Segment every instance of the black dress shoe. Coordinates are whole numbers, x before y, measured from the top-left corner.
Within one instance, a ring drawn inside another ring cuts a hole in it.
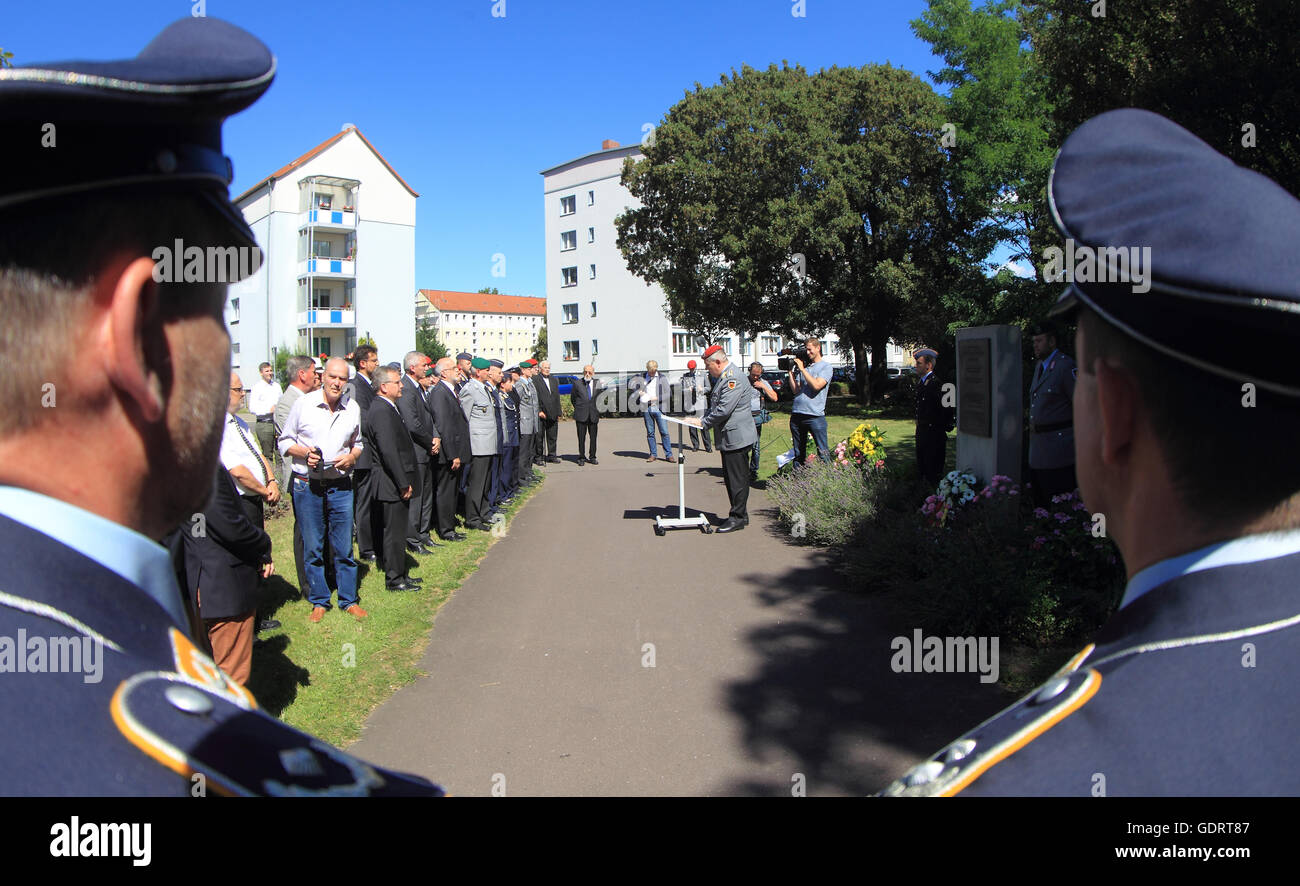
[[[747,523],[730,517],[714,530],[718,533],[724,533],[736,531],[743,529]]]
[[[458,541],[466,539],[468,536],[463,533],[453,531],[439,535],[445,541]]]
[[[266,619],[258,623],[257,632],[261,632],[273,630],[280,628],[282,626],[280,621],[273,619]]]
[[[481,523],[466,523],[465,525],[467,529],[486,531],[491,531],[491,527]]]
[[[406,550],[409,552],[417,554],[428,554],[433,553],[432,549],[426,546],[422,543],[416,544],[407,543]]]
[[[593,465],[598,465],[598,461],[594,456],[587,459],[588,463],[592,464]]]
[[[403,580],[410,584],[421,585],[422,583],[422,578],[414,576],[407,575]]]
[[[584,466],[585,464],[585,459],[579,457],[577,461],[578,466]]]
[[[557,456],[551,456],[547,458],[547,462],[554,463],[561,463],[562,459]]]
[[[421,590],[420,586],[411,582],[405,580],[392,584],[385,583],[386,590],[391,591],[416,591]]]
[[[359,560],[368,564],[373,565],[377,562],[376,554],[372,552],[362,552],[359,556]]]

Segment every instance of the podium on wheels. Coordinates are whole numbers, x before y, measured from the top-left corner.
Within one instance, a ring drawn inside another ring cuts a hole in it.
[[[665,420],[678,426],[677,455],[679,498],[679,512],[677,517],[656,516],[655,520],[654,531],[657,536],[664,536],[669,529],[698,529],[707,534],[712,533],[714,529],[707,517],[702,514],[690,517],[686,515],[684,484],[684,468],[685,458],[683,446],[683,428],[689,424],[682,419],[664,415]]]

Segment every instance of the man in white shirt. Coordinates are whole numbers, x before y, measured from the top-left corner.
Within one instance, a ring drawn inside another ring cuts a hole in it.
[[[313,606],[309,621],[318,623],[330,607],[331,591],[326,583],[323,550],[328,537],[337,582],[339,607],[360,620],[369,614],[358,603],[357,563],[352,557],[353,500],[351,471],[363,450],[359,409],[355,403],[340,404],[343,388],[348,380],[347,363],[339,357],[326,362],[322,389],[303,395],[293,406],[279,439],[281,455],[292,458],[292,492],[296,516],[302,530],[308,598]]]
[[[259,379],[248,394],[247,407],[256,419],[255,431],[263,456],[273,464],[276,445],[274,413],[282,392],[278,383],[273,380],[273,368],[271,363],[265,361],[259,365]]]
[[[239,374],[231,372],[230,391],[227,419],[224,428],[220,457],[222,465],[236,482],[242,505],[247,516],[258,527],[264,527],[264,504],[274,504],[280,500],[281,492],[270,462],[258,449],[249,426],[237,414],[245,392]]]

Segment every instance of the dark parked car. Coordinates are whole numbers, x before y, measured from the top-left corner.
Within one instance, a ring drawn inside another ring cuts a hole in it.
[[[786,400],[793,399],[793,394],[789,382],[789,378],[786,373],[777,371],[767,371],[762,373],[762,378],[768,382],[776,392],[779,400]]]

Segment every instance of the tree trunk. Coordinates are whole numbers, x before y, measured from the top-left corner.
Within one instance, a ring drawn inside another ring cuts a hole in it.
[[[853,384],[853,391],[859,403],[864,406],[869,405],[869,390],[866,353],[865,345],[855,339],[853,350],[855,372]]]
[[[888,336],[884,333],[873,333],[871,335],[871,349],[872,383],[883,387],[887,379],[886,369],[887,359]]]

